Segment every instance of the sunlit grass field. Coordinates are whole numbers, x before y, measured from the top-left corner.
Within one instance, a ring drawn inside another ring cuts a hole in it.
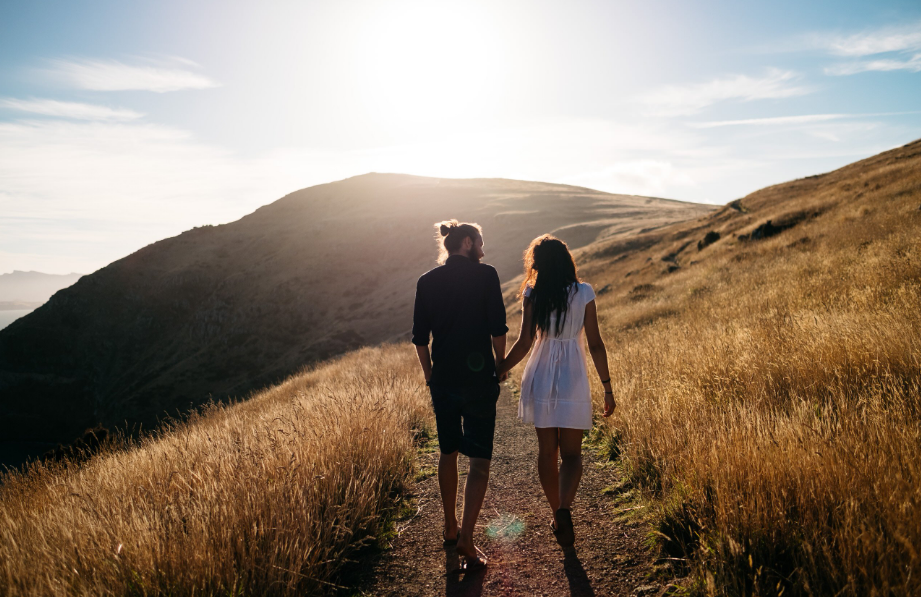
[[[607,451],[622,462],[629,483],[658,502],[657,536],[668,556],[685,560],[701,592],[731,595],[914,595],[921,580],[921,204],[921,160],[916,147],[894,151],[895,158],[852,166],[840,175],[774,187],[742,200],[740,209],[713,224],[723,239],[707,248],[688,247],[681,268],[665,275],[655,249],[648,251],[659,272],[624,276],[629,266],[612,266],[601,254],[583,253],[584,273],[598,286],[610,282],[612,290],[597,300],[608,349],[618,411],[602,424]],[[733,224],[735,218],[779,221],[788,210],[818,214],[769,239],[741,241],[737,236],[752,230],[752,224]],[[591,374],[598,399],[600,388]]]
[[[294,377],[248,401],[229,406],[217,406],[131,446],[115,446],[80,469],[35,467],[29,475],[8,475],[0,489],[0,595],[317,595],[334,590],[343,566],[358,548],[376,540],[413,476],[416,436],[427,434],[431,425],[427,393],[411,350],[363,349]]]

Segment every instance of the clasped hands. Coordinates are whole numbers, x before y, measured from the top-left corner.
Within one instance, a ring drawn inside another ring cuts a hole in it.
[[[496,359],[496,370],[498,379],[501,383],[508,379],[508,370],[503,371],[502,365],[505,359]]]

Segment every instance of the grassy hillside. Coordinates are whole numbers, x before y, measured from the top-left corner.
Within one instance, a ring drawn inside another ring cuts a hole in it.
[[[431,425],[426,388],[420,381],[412,351],[393,348],[361,350],[294,377],[242,404],[207,408],[203,415],[174,426],[131,446],[114,446],[81,468],[35,466],[28,475],[8,474],[0,485],[0,595],[310,595],[332,592],[347,558],[381,532],[400,495],[412,480],[415,437],[427,434]]]
[[[609,452],[623,463],[631,487],[656,498],[661,507],[656,519],[665,550],[674,558],[686,558],[702,589],[712,594],[917,595],[921,559],[921,307],[921,141],[835,171],[764,189],[697,221],[622,242],[601,242],[580,251],[583,275],[602,291],[597,305],[609,347],[618,410],[612,420],[601,423]],[[720,234],[715,243],[697,246],[710,231]]]
[[[434,265],[433,223],[451,216],[484,224],[488,262],[495,265],[504,281],[516,275],[522,249],[537,234],[554,229],[578,247],[600,238],[613,238],[712,212],[712,207],[644,197],[614,195],[571,186],[504,180],[453,180],[382,174],[371,174],[297,191],[231,224],[198,228],[154,244],[81,279],[35,311],[0,331],[0,438],[21,441],[69,441],[92,425],[152,427],[165,412],[175,414],[213,398],[240,396],[278,382],[307,364],[359,347],[405,336],[411,325],[411,305],[417,277]]]

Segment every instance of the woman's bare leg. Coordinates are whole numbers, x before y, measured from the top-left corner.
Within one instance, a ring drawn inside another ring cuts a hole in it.
[[[558,478],[559,488],[558,508],[570,509],[575,498],[583,470],[581,450],[583,431],[576,429],[559,428],[559,448],[561,459]]]
[[[538,474],[545,495],[553,512],[560,508],[560,493],[558,460],[559,446],[559,428],[534,428],[537,434],[539,446],[538,461]]]

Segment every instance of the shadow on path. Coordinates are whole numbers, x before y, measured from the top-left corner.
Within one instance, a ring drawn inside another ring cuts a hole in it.
[[[460,558],[454,548],[446,548],[445,553],[445,597],[478,597],[482,595],[488,568],[479,570],[466,574],[460,571]]]
[[[569,583],[569,589],[571,597],[594,597],[595,593],[592,587],[589,577],[577,555],[575,548],[570,548],[565,551],[565,555],[563,563],[564,571]]]

